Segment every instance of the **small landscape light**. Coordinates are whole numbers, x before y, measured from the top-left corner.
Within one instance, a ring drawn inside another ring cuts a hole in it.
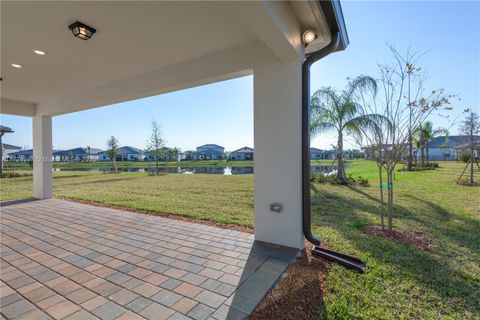
[[[304,32],[302,36],[302,39],[305,44],[308,44],[312,42],[319,37],[317,35],[313,30],[308,30]]]
[[[78,21],[77,21],[68,26],[71,31],[72,31],[73,35],[83,40],[87,40],[91,38],[92,36],[96,31],[97,30],[93,28]]]
[[[45,51],[37,50],[33,50],[34,53],[38,55],[46,55],[46,52]]]
[[[10,65],[15,68],[22,68],[22,65],[13,63]]]

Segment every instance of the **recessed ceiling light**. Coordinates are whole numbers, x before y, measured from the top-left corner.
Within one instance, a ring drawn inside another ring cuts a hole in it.
[[[32,51],[38,55],[46,55],[46,52],[44,51],[38,50],[34,50]]]
[[[15,68],[22,68],[22,65],[13,63],[10,65]]]

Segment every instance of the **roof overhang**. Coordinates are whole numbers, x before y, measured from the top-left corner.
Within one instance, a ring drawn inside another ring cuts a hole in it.
[[[339,45],[336,50],[339,51],[343,50],[347,48],[349,44],[349,40],[347,30],[341,5],[340,1],[336,0],[330,1],[319,1],[320,5],[322,6],[322,10],[325,16],[327,23],[332,34],[339,33]]]

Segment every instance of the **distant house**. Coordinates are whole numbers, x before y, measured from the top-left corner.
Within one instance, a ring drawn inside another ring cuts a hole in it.
[[[362,147],[363,157],[363,158],[371,160],[377,160],[378,153],[377,150],[377,146],[365,146],[367,147]],[[385,144],[382,148],[380,155],[381,159],[383,159],[387,156],[392,153],[393,148],[393,144]],[[400,156],[400,157],[402,161],[406,161],[406,160],[408,156],[408,144],[403,145],[403,152]],[[400,146],[401,145],[396,145],[395,144],[397,151]]]
[[[118,161],[142,161],[145,159],[145,155],[143,150],[134,147],[128,146],[124,146],[119,148],[118,149],[118,155],[116,159]],[[98,158],[98,161],[111,161],[110,157],[108,156],[107,151],[104,151],[97,154]]]
[[[323,155],[324,153],[324,158],[322,159],[334,159],[337,155],[336,151],[334,150],[324,150]]]
[[[196,152],[192,150],[188,150],[190,151],[186,151],[182,153],[182,160],[195,160],[195,156]]]
[[[348,150],[344,152],[344,158],[347,159],[360,159],[365,157],[365,156],[364,152],[360,150],[352,149],[353,150]]]
[[[310,148],[310,159],[312,160],[316,160],[325,159],[324,156],[325,156],[324,152],[326,151],[320,149],[314,148]]]
[[[464,153],[468,155],[470,155],[471,149],[472,147],[471,142],[465,142],[467,143],[460,144],[455,147],[458,151],[460,153]],[[473,147],[474,157],[476,159],[480,158],[480,139],[474,139]]]
[[[160,150],[160,156],[158,160],[161,161],[181,161],[186,159],[186,154],[178,151],[179,150],[175,148],[163,147]],[[148,151],[150,152],[145,152],[145,160],[151,161],[155,161],[156,159],[156,155],[154,151]]]
[[[224,151],[225,153],[224,147],[214,144],[206,144],[196,148],[195,159],[196,160],[220,160],[224,158]]]
[[[3,154],[2,152],[4,162],[5,161],[10,159],[9,155],[12,153],[17,152],[21,150],[21,147],[4,143],[2,144]]]
[[[180,161],[189,160],[188,155],[187,153],[183,152],[179,152],[177,155],[177,161]]]
[[[233,160],[254,160],[254,149],[249,147],[243,147],[243,148],[233,151],[230,154],[230,159]]]
[[[96,148],[90,148],[90,149],[78,147],[79,148],[75,148],[67,150],[60,150],[53,153],[53,161],[72,161],[76,162],[85,161],[98,161],[98,154],[104,151]]]
[[[9,158],[11,161],[24,162],[29,161],[33,161],[33,149],[29,149],[27,150],[23,150],[15,152],[13,152],[9,154]]]
[[[468,138],[463,136],[449,136],[447,140],[445,136],[440,136],[429,142],[425,146],[425,159],[427,154],[427,148],[428,150],[428,156],[430,161],[453,161],[458,160],[458,154],[460,150],[468,141]],[[416,156],[417,160],[421,160],[421,148],[414,148],[414,156]],[[475,136],[475,141],[480,143],[480,136]]]

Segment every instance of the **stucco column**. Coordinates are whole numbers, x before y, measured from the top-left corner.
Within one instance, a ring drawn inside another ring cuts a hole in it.
[[[302,60],[299,56],[299,60],[262,65],[254,68],[254,121],[255,173],[255,239],[258,240],[296,248],[304,248],[304,241],[302,226],[302,158],[301,153],[302,127],[301,96],[302,92],[301,75]],[[279,213],[274,209],[280,209]]]
[[[33,197],[39,199],[46,199],[52,197],[52,116],[42,116],[33,116],[32,132],[33,130]]]

